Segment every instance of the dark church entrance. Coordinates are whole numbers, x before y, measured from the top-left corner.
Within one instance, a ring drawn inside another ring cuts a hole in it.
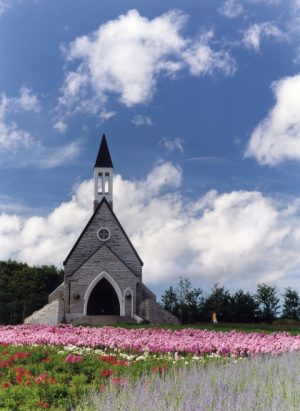
[[[120,315],[120,306],[118,297],[112,285],[103,277],[96,285],[92,291],[89,298],[87,308],[87,315]]]

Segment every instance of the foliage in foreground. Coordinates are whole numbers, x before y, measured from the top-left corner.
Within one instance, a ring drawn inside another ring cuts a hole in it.
[[[104,392],[111,385],[120,388],[139,379],[142,375],[163,374],[184,364],[186,366],[194,362],[204,365],[209,361],[227,362],[231,359],[214,355],[203,357],[197,357],[189,355],[183,356],[176,354],[165,354],[159,355],[146,353],[127,353],[116,350],[106,350],[86,348],[81,348],[74,346],[63,347],[39,346],[1,346],[0,347],[0,410],[17,411],[38,410],[46,408],[54,410],[73,410],[81,404],[83,397],[92,391]]]
[[[111,384],[100,394],[95,392],[87,398],[84,406],[77,409],[81,411],[99,410],[104,411],[125,411],[150,411],[154,410],[167,411],[233,411],[237,410],[250,411],[260,411],[283,410],[296,411],[300,409],[300,394],[299,385],[300,363],[300,353],[291,353],[276,357],[258,357],[225,364],[208,363],[205,367],[194,366],[171,370],[168,374],[161,377],[157,375],[145,376],[136,383],[124,385],[121,389]]]

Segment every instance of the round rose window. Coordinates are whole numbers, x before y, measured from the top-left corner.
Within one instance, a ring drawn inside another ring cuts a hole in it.
[[[109,229],[104,227],[102,227],[98,230],[97,235],[97,237],[102,241],[106,241],[110,238],[111,234]]]

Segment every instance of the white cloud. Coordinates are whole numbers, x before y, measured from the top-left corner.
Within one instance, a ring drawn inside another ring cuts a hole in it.
[[[225,0],[223,4],[219,9],[220,10],[218,11],[226,17],[230,18],[234,18],[242,14],[244,10],[243,6],[239,0]]]
[[[108,111],[103,109],[100,114],[100,117],[102,121],[104,121],[108,120],[116,115],[116,112],[114,111]]]
[[[8,10],[9,6],[9,0],[0,0],[0,16],[6,12]]]
[[[30,158],[20,159],[19,163],[19,167],[23,167],[32,166],[39,168],[52,168],[64,165],[68,163],[78,157],[80,151],[81,145],[80,140],[76,140],[66,145],[53,147],[49,147],[42,144],[38,144],[35,151],[31,153]]]
[[[167,138],[165,137],[160,140],[160,145],[164,147],[169,153],[177,150],[183,153],[183,139],[177,137],[172,139],[173,138]]]
[[[170,163],[160,163],[156,165],[143,181],[128,181],[117,175],[114,182],[114,209],[120,220],[144,261],[144,280],[152,285],[177,281],[179,275],[189,276],[193,281],[197,280],[201,284],[211,285],[216,280],[234,288],[239,287],[252,288],[259,281],[275,281],[279,284],[289,285],[289,276],[300,270],[300,201],[296,200],[286,204],[281,204],[259,192],[237,191],[220,194],[212,190],[194,202],[181,194],[182,175],[181,170]],[[92,213],[92,201],[93,183],[91,179],[78,185],[71,200],[62,204],[47,216],[24,218],[14,215],[3,214],[0,218],[0,244],[0,259],[15,258],[33,264],[53,263],[60,266]]]
[[[117,95],[121,103],[129,107],[150,101],[155,92],[158,78],[162,76],[174,77],[180,70],[188,69],[192,75],[197,76],[211,74],[218,69],[228,75],[233,73],[235,65],[233,60],[225,50],[213,50],[211,46],[213,35],[211,31],[197,38],[184,37],[182,31],[187,21],[187,16],[178,11],[171,11],[151,20],[140,15],[137,10],[132,10],[125,14],[100,26],[98,30],[89,35],[76,38],[73,42],[63,48],[67,63],[77,64],[77,68],[67,71],[59,103],[62,112],[67,110],[71,113],[78,111],[83,111],[97,114],[103,107],[111,94]]]
[[[58,120],[53,126],[54,129],[58,131],[58,132],[62,134],[66,132],[67,128],[67,124],[62,120]]]
[[[60,166],[72,160],[78,156],[80,149],[80,144],[79,140],[74,141],[67,145],[56,147],[47,147],[40,139],[28,132],[20,128],[15,121],[8,119],[9,117],[17,112],[38,112],[41,108],[38,98],[27,88],[23,86],[20,90],[20,97],[8,97],[4,92],[0,97],[0,166],[27,167],[50,168]],[[63,123],[55,125],[63,129]]]
[[[17,98],[12,99],[12,105],[14,105],[16,110],[20,110],[29,111],[39,112],[40,110],[40,103],[38,99],[37,95],[33,94],[31,90],[25,86],[23,85],[20,89],[20,96]]]
[[[248,11],[246,6],[249,6],[257,4],[263,4],[267,5],[272,6],[278,5],[281,1],[282,0],[224,0],[222,6],[219,7],[218,11],[223,15],[228,18],[234,18],[239,16],[243,14],[246,15]]]
[[[9,98],[3,93],[2,93],[0,101],[0,152],[4,150],[8,150],[14,152],[19,148],[27,148],[31,147],[34,143],[34,138],[27,132],[18,128],[17,124],[13,121],[7,121],[7,116],[10,111],[17,108],[21,108],[21,104],[17,107],[19,99]]]
[[[300,88],[300,75],[287,77],[273,83],[272,88],[276,101],[274,106],[269,113],[257,126],[253,132],[249,141],[245,155],[248,157],[254,157],[260,164],[273,166],[281,163],[287,160],[300,160],[300,106],[299,102]]]
[[[244,31],[243,38],[243,42],[246,47],[250,49],[252,48],[256,51],[259,51],[260,49],[262,38],[272,38],[282,40],[286,37],[284,34],[277,26],[270,22],[265,22],[257,24],[257,23],[252,25],[246,30]]]
[[[154,126],[155,124],[152,119],[148,116],[145,116],[138,114],[132,118],[132,123],[137,126],[145,126],[143,125],[150,126]]]
[[[214,32],[211,30],[200,36],[194,41],[192,45],[183,52],[184,59],[188,64],[190,73],[195,76],[211,74],[217,70],[223,71],[226,75],[230,75],[234,73],[235,69],[235,63],[229,54],[229,53],[223,50],[219,51],[213,51],[209,44],[214,37]]]

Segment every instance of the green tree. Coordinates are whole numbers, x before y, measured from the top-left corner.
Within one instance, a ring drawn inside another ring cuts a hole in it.
[[[164,292],[161,299],[161,304],[163,307],[165,309],[178,317],[181,323],[190,323],[198,321],[202,319],[203,306],[204,302],[203,293],[200,288],[193,288],[190,280],[184,277],[180,277],[179,281],[175,288],[171,287]]]
[[[179,312],[178,311],[178,302],[177,295],[175,291],[171,285],[169,288],[170,289],[165,290],[165,291],[161,298],[161,304],[164,309],[168,311],[177,316],[178,316]]]
[[[278,311],[280,307],[279,303],[279,299],[277,296],[278,291],[276,287],[267,285],[267,284],[257,284],[257,291],[255,297],[256,300],[259,305],[259,309],[261,320],[268,322],[272,322],[276,318]]]
[[[219,321],[232,321],[233,317],[232,306],[232,299],[230,294],[228,290],[216,283],[213,287],[205,302],[206,310],[209,317],[212,312],[216,312]]]
[[[48,296],[63,280],[63,270],[59,270],[53,266],[37,266],[31,267],[24,263],[10,261],[0,261],[0,323],[11,324],[22,323],[24,319],[35,311],[39,309],[48,302]]]
[[[235,322],[256,322],[259,318],[259,306],[257,302],[254,297],[248,292],[246,293],[242,290],[238,290],[232,297],[232,316],[233,314],[232,321]]]
[[[201,288],[192,288],[191,282],[188,278],[184,277],[180,277],[179,281],[176,288],[176,292],[178,304],[178,310],[179,318],[181,323],[189,323],[193,322],[198,321],[200,314],[201,309],[203,305],[203,294]]]
[[[300,299],[299,294],[296,290],[292,290],[290,287],[285,289],[285,291],[283,295],[284,299],[282,316],[283,318],[299,320],[300,316]]]

